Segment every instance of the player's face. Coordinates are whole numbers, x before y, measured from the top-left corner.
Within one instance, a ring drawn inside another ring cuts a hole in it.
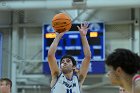
[[[69,58],[64,58],[63,60],[62,58],[61,65],[61,69],[63,73],[68,73],[72,71],[73,71],[73,64],[71,59]]]
[[[9,93],[10,91],[10,85],[5,82],[7,81],[4,81],[0,82],[0,93]]]
[[[117,85],[121,86],[120,81],[120,79],[116,72],[117,71],[112,68],[114,67],[108,66],[108,71],[107,76],[108,76],[110,80],[113,85]]]

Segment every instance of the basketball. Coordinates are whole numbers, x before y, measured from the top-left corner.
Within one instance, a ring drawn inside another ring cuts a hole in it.
[[[52,26],[55,31],[59,33],[64,32],[70,30],[71,26],[72,26],[71,19],[67,14],[63,13],[58,13],[60,14],[57,14],[53,17],[52,22]]]

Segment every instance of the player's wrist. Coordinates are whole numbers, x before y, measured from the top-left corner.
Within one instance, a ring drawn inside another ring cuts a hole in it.
[[[84,35],[80,33],[81,38],[82,37],[85,37],[86,39],[86,35]]]

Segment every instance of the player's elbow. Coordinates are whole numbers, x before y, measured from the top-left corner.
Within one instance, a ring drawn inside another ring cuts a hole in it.
[[[90,60],[91,58],[91,52],[87,54],[86,53],[85,58]]]
[[[48,57],[52,56],[52,53],[48,52]]]
[[[55,56],[51,53],[49,51],[47,56],[49,60],[50,59]]]
[[[50,57],[54,55],[51,51],[48,51],[48,57]]]

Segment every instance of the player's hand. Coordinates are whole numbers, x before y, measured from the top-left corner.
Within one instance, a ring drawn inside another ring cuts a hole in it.
[[[88,23],[86,22],[83,23],[82,22],[80,28],[78,25],[77,27],[80,32],[80,33],[82,36],[86,36],[88,29]]]

